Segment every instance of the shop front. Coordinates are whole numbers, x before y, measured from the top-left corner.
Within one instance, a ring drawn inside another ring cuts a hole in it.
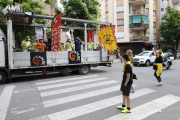
[[[127,50],[132,50],[134,56],[139,54],[140,53],[145,50],[152,50],[152,45],[149,43],[138,42],[138,43],[133,42],[129,42],[127,43],[118,43],[118,46],[120,50],[120,54],[122,54],[126,53]]]

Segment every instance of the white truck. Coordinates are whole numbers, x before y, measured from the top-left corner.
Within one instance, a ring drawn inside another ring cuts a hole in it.
[[[81,60],[77,63],[73,63],[69,58],[69,51],[60,51],[54,52],[56,51],[36,52],[19,52],[15,51],[16,47],[14,44],[15,39],[13,34],[14,32],[13,27],[18,27],[18,25],[28,26],[35,27],[51,28],[51,26],[49,25],[42,25],[34,24],[30,21],[26,23],[22,23],[22,20],[26,21],[27,20],[32,20],[33,18],[46,19],[52,20],[55,17],[53,16],[39,15],[35,14],[31,15],[28,15],[24,13],[16,13],[10,12],[6,14],[7,28],[7,40],[3,32],[0,29],[0,84],[6,83],[7,79],[11,80],[11,79],[14,75],[17,76],[25,75],[38,74],[47,74],[50,72],[62,72],[79,71],[79,74],[88,74],[90,70],[90,67],[104,66],[111,65],[114,59],[114,55],[109,55],[108,51],[104,49],[102,50],[92,51],[88,51],[87,48],[87,30],[92,30],[92,28],[86,28],[87,23],[88,24],[99,24],[108,25],[108,23],[102,22],[93,21],[77,19],[69,18],[62,17],[61,20],[64,21],[79,22],[84,23],[85,27],[84,28],[80,27],[73,27],[61,26],[61,29],[68,28],[76,30],[84,30],[85,34],[84,39],[85,37],[85,51],[81,51],[80,54],[80,58]],[[37,57],[40,57],[42,61],[40,61],[45,63],[45,64],[37,66],[33,65],[32,60],[34,58],[33,55]],[[72,53],[77,53],[74,51],[72,51]],[[43,53],[43,57],[42,59],[42,55]]]

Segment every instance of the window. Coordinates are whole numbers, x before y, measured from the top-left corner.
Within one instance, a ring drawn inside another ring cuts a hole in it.
[[[156,23],[154,21],[153,23],[153,27],[155,28],[156,27]]]
[[[146,33],[146,36],[149,37],[149,33]]]
[[[124,12],[124,6],[118,6],[117,9],[117,13],[120,13]]]
[[[109,12],[106,12],[105,15],[107,17],[109,17]]]
[[[97,19],[100,21],[101,21],[101,16]]]
[[[156,39],[156,34],[154,32],[153,36],[153,39]]]
[[[154,17],[156,14],[156,12],[154,10],[153,13]]]
[[[109,5],[108,4],[108,0],[105,1],[105,6]]]
[[[117,20],[117,25],[124,25],[124,20]]]
[[[99,10],[101,9],[101,5],[98,6]]]
[[[117,38],[120,39],[124,39],[124,32],[117,32]]]
[[[161,12],[165,11],[164,10],[164,8],[161,8]]]
[[[155,0],[153,0],[153,4],[155,4]]]

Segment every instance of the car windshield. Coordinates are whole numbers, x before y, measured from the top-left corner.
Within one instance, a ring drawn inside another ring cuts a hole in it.
[[[141,56],[148,56],[152,53],[148,52],[142,52],[138,55]]]

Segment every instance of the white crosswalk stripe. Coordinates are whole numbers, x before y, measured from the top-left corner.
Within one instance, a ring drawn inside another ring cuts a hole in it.
[[[50,96],[59,94],[64,93],[75,91],[86,89],[91,88],[97,87],[105,85],[113,84],[114,83],[118,83],[118,81],[113,80],[109,81],[96,83],[85,85],[80,86],[76,87],[69,88],[56,90],[53,91],[43,92],[40,94],[42,98],[43,97]]]
[[[60,112],[52,113],[54,114],[49,114],[48,117],[50,120],[65,120],[80,116],[86,114],[99,110],[103,109],[110,106],[115,105],[122,102],[122,96],[116,96],[118,97],[114,97],[107,99],[92,103],[88,104],[78,107],[66,110]],[[149,94],[153,92],[155,92],[155,90],[150,89],[146,88],[145,89],[137,90],[136,93],[131,95],[131,99],[133,99],[144,95]],[[38,120],[44,117],[45,117],[47,116],[44,116],[40,117],[32,119],[30,120]]]
[[[42,99],[41,103],[34,107],[24,109],[20,108],[13,111],[15,115],[24,114],[32,112],[39,111],[42,109],[46,109],[49,111],[54,111],[47,114],[43,114],[40,117],[36,116],[27,118],[33,120],[67,120],[75,118],[75,119],[83,117],[87,115],[88,116],[95,112],[102,111],[106,111],[107,107],[115,109],[120,113],[121,111],[116,108],[116,105],[121,105],[123,101],[122,95],[114,96],[111,95],[121,93],[119,92],[120,86],[120,81],[114,80],[96,75],[91,75],[87,76],[77,76],[73,78],[68,78],[59,80],[45,81],[39,81],[35,83]],[[180,101],[180,97],[169,94],[170,95],[165,95],[155,99],[156,100],[148,101],[147,99],[147,103],[143,103],[139,106],[135,106],[135,108],[131,109],[132,113],[128,114],[124,114],[110,113],[109,117],[108,114],[102,119],[109,120],[142,120],[156,113],[160,110],[165,109],[170,106]],[[155,91],[157,90],[153,90],[148,88],[141,88],[140,90],[136,89],[136,92],[130,95],[132,101],[140,100],[142,96],[153,96]],[[0,120],[5,120],[7,109],[4,109],[3,113],[5,113],[4,116],[1,116],[2,113],[0,108]],[[75,102],[79,103],[74,108],[70,106]],[[0,98],[0,107],[3,107],[8,106],[7,104],[3,106]],[[72,108],[63,107],[67,105]],[[75,95],[71,93],[76,92]],[[134,87],[138,86],[133,84]],[[10,97],[12,93],[8,96]],[[12,89],[8,91],[12,91]],[[96,100],[99,99],[99,101]],[[99,119],[101,118],[96,118]]]
[[[7,111],[8,109],[12,94],[14,89],[14,85],[9,85],[11,86],[6,86],[2,92],[0,98],[0,120],[5,120]]]
[[[108,119],[105,120],[118,120],[119,118],[123,120],[141,120],[165,108],[180,101],[180,97],[178,97],[170,94],[168,95],[167,95],[163,97],[157,99],[142,105],[138,107],[131,110],[133,112],[130,114],[119,114]]]
[[[83,80],[71,82],[58,84],[45,86],[37,87],[38,90],[43,90],[47,89],[60,87],[74,85],[82,83],[87,83],[91,82],[104,80],[108,78],[102,77],[98,78],[91,79]]]
[[[67,82],[75,80],[84,79],[96,77],[98,77],[98,75],[92,75],[88,76],[76,77],[64,79],[58,80],[54,80],[43,82],[34,83],[37,85],[41,85],[48,84],[54,83],[52,84],[56,83]]]
[[[118,86],[120,85],[116,86],[115,86],[103,89],[98,90],[85,93],[73,95],[74,96],[70,96],[56,99],[45,101],[43,103],[45,107],[50,107],[66,103],[74,101],[83,99],[91,97],[94,97],[99,95],[106,94],[112,92],[118,91],[120,87]],[[136,86],[135,84],[134,87]]]

